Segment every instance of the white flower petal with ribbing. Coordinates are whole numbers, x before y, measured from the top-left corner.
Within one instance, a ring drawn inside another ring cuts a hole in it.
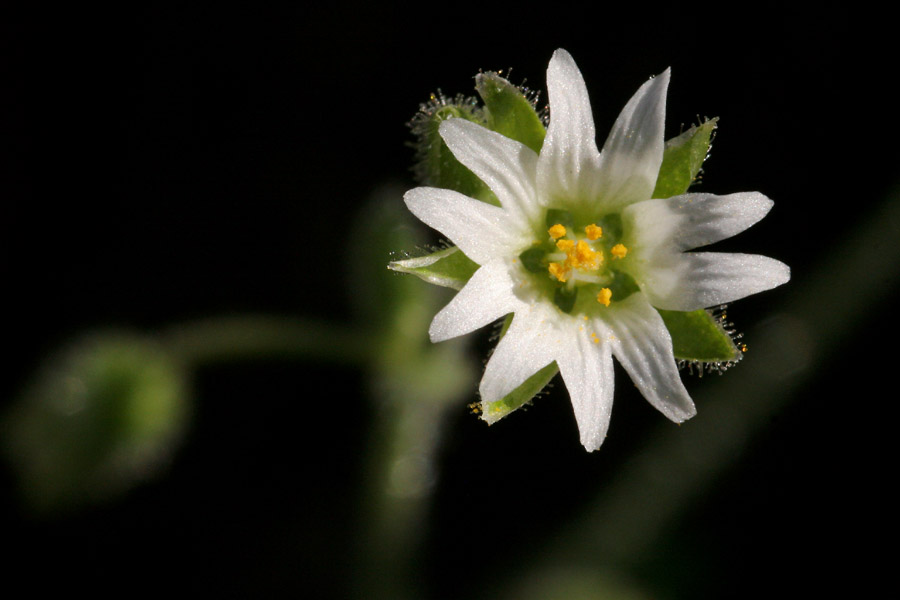
[[[600,338],[600,343],[595,343],[585,328],[573,328],[568,341],[557,356],[557,363],[569,394],[578,426],[581,442],[588,451],[596,450],[605,438],[611,414],[614,388],[613,364],[610,344],[603,341],[607,334]]]
[[[653,306],[667,310],[690,311],[731,302],[782,285],[790,279],[790,269],[780,261],[759,255],[732,253],[697,252],[673,255],[671,263],[657,262],[646,269],[648,279],[664,270],[678,274],[676,285],[670,287],[661,295],[658,289],[646,289]]]
[[[463,119],[451,119],[441,123],[439,130],[441,136],[456,158],[489,186],[511,217],[520,221],[516,224],[521,228],[530,228],[539,217],[539,209],[535,184],[537,154],[523,144]]]
[[[680,378],[673,353],[671,337],[660,315],[650,304],[644,294],[636,293],[615,306],[614,318],[608,319],[611,335],[608,341],[613,353],[644,397],[656,408],[674,422],[681,422],[695,415],[696,409]]]
[[[554,53],[547,71],[547,84],[551,118],[538,160],[537,171],[538,188],[550,197],[575,199],[596,197],[596,173],[599,166],[600,154],[596,146],[594,123],[588,93],[581,73],[568,52],[561,49]]]
[[[509,215],[504,209],[475,200],[452,190],[436,188],[421,187],[408,191],[404,196],[404,201],[411,212],[422,221],[445,235],[459,247],[466,255],[478,264],[485,264],[495,257],[512,255],[522,247],[523,242],[527,243],[526,232],[521,229],[508,227]]]
[[[666,247],[666,251],[684,251],[708,245],[734,236],[758,222],[770,211],[774,203],[764,195],[756,192],[721,195],[695,193],[685,194],[665,199],[652,199],[630,205],[623,210],[623,218],[628,220],[634,233],[633,242],[636,247],[648,248],[652,251],[661,246]]]
[[[614,125],[601,153],[600,165],[597,175],[599,180],[598,195],[603,198],[604,209],[615,209],[650,198],[655,186],[663,157],[664,147],[664,121],[666,94],[671,73],[667,70],[660,75],[644,83],[623,109]]]
[[[486,264],[477,270],[462,289],[454,297],[434,318],[429,329],[430,338],[434,343],[469,333],[493,322],[509,313],[516,312],[522,304],[512,293],[514,283],[509,272],[509,268],[503,259],[498,258]]]
[[[557,349],[568,343],[568,332],[554,312],[556,308],[543,303],[529,303],[522,302],[513,319],[511,325],[493,352],[486,367],[479,389],[482,399],[487,402],[493,402],[501,399],[513,391],[529,377],[555,360]]]
[[[752,226],[766,215],[773,205],[771,200],[759,193],[751,192],[719,196],[711,194],[686,194],[666,199],[652,199],[627,206],[621,213],[630,233],[629,246],[634,248],[629,270],[654,307],[671,310],[690,311],[726,303],[782,285],[790,279],[790,269],[779,261],[763,256],[723,253],[688,253],[682,252],[729,238]]]

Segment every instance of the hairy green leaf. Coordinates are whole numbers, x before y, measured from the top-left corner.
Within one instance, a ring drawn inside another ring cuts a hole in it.
[[[702,309],[690,312],[658,310],[672,338],[675,357],[682,360],[706,362],[722,362],[735,361],[741,359],[741,349],[736,346],[731,336],[723,327],[721,319],[716,317],[708,310]]]
[[[534,374],[512,392],[500,400],[490,403],[482,401],[481,405],[482,413],[482,419],[488,423],[493,424],[530,401],[548,384],[558,371],[557,363],[553,362]]]
[[[667,141],[665,145],[664,156],[652,198],[667,198],[685,193],[696,178],[704,161],[708,154],[712,132],[716,128],[717,118],[713,118],[699,125],[692,127],[678,136]]]
[[[476,75],[476,89],[485,104],[484,112],[487,120],[487,128],[522,143],[536,152],[540,152],[546,132],[544,125],[532,102],[522,90],[493,72]]]

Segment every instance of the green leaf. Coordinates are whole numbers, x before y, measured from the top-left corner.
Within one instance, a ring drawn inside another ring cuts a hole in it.
[[[652,198],[667,198],[685,193],[694,181],[709,151],[711,135],[716,126],[718,118],[714,118],[691,128],[678,136],[667,141],[665,145],[664,156],[655,188]]]
[[[742,352],[735,344],[730,334],[726,332],[720,319],[707,310],[701,309],[689,312],[658,310],[672,338],[675,357],[682,360],[706,362],[721,362],[736,361],[741,358]]]
[[[425,281],[437,285],[460,290],[480,266],[470,259],[461,251],[455,245],[425,256],[390,262],[388,268],[395,271],[416,275]]]
[[[522,143],[536,152],[540,152],[546,132],[544,125],[532,102],[522,90],[494,72],[489,72],[476,75],[476,90],[486,105],[484,111],[487,121],[487,128]]]
[[[474,104],[474,100],[468,100],[461,96],[451,99],[441,96],[433,96],[430,103],[421,105],[419,111],[409,124],[416,138],[415,143],[417,163],[414,170],[420,182],[425,185],[454,190],[466,195],[499,206],[499,202],[484,182],[456,159],[439,134],[439,126],[442,121],[452,118],[461,118],[483,125],[487,125],[482,110]]]
[[[512,392],[500,400],[493,402],[481,402],[482,414],[481,418],[489,424],[493,424],[530,401],[548,384],[558,371],[557,363],[553,362],[537,372]]]

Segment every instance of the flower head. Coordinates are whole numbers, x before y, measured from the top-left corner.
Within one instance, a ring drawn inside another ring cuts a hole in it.
[[[643,84],[619,115],[601,151],[597,149],[588,93],[579,69],[565,50],[556,50],[547,69],[550,121],[540,154],[518,142],[461,118],[442,122],[439,133],[456,158],[489,186],[501,204],[494,206],[446,189],[419,187],[405,194],[405,203],[418,218],[444,234],[480,267],[458,294],[435,317],[428,332],[435,342],[466,334],[511,313],[513,320],[488,361],[479,390],[487,406],[505,397],[537,371],[556,361],[570,396],[584,447],[595,451],[606,437],[613,397],[613,355],[648,401],[676,423],[695,415],[695,407],[681,381],[673,353],[671,337],[657,309],[689,311],[721,304],[788,282],[789,267],[766,256],[685,251],[731,237],[760,220],[771,209],[772,201],[756,192],[726,195],[686,194],[666,199],[651,199],[663,158],[665,101],[669,70]]]

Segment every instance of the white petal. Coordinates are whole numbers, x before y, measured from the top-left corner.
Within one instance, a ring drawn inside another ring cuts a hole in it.
[[[652,194],[662,161],[664,145],[664,126],[666,95],[670,73],[668,69],[661,74],[643,84],[622,110],[605,143],[601,155],[598,177],[599,193],[605,209],[610,209],[649,199]]]
[[[523,218],[522,225],[529,224],[537,219],[539,210],[535,188],[537,154],[519,142],[463,119],[451,119],[441,123],[439,131],[443,139],[458,160],[489,186],[497,196],[502,206],[515,215]]]
[[[661,245],[680,251],[701,247],[733,236],[745,230],[763,218],[773,206],[773,202],[765,196],[757,192],[747,192],[720,196],[712,194],[685,194],[666,199],[653,199],[630,205],[623,212],[623,217],[631,223],[630,229],[635,235],[634,246],[645,248]]]
[[[510,226],[508,214],[504,209],[475,200],[452,190],[424,187],[420,187],[409,191],[404,196],[404,201],[411,212],[422,221],[445,235],[453,242],[470,258],[477,263],[483,265],[494,257],[510,255],[523,244],[523,232],[518,228]]]
[[[432,341],[437,342],[466,334],[487,325],[513,311],[519,306],[519,301],[513,294],[514,283],[510,276],[509,269],[503,259],[497,259],[479,268],[465,285],[454,297],[434,318],[429,329],[429,334]]]
[[[635,385],[650,403],[674,422],[681,422],[695,415],[696,409],[680,378],[674,356],[671,337],[660,315],[649,303],[643,294],[635,293],[625,300],[615,304],[606,320],[613,336],[610,340],[613,354],[628,373]]]
[[[500,341],[489,359],[479,389],[482,399],[488,402],[493,402],[501,399],[514,390],[528,378],[554,360],[554,352],[568,342],[565,330],[560,328],[557,315],[552,314],[553,309],[540,304],[528,305],[524,303],[516,310],[512,323],[504,336]]]
[[[544,201],[549,202],[559,198],[574,202],[593,198],[599,154],[596,144],[594,123],[588,94],[582,75],[571,56],[565,50],[559,49],[554,53],[547,71],[547,82],[550,112],[550,122],[538,161],[538,187],[545,194]]]
[[[565,347],[561,348],[556,360],[571,399],[580,435],[581,442],[588,451],[597,450],[605,438],[609,424],[613,402],[614,384],[613,364],[610,345],[602,342],[606,335],[605,331],[598,332],[600,343],[594,343],[586,329],[580,331],[576,330]]]
[[[759,255],[702,252],[676,255],[668,267],[661,260],[652,265],[653,274],[661,275],[665,270],[678,276],[670,279],[667,285],[660,285],[656,282],[645,289],[652,304],[659,308],[672,310],[689,311],[726,303],[782,285],[790,279],[790,270],[788,266],[774,259]]]

